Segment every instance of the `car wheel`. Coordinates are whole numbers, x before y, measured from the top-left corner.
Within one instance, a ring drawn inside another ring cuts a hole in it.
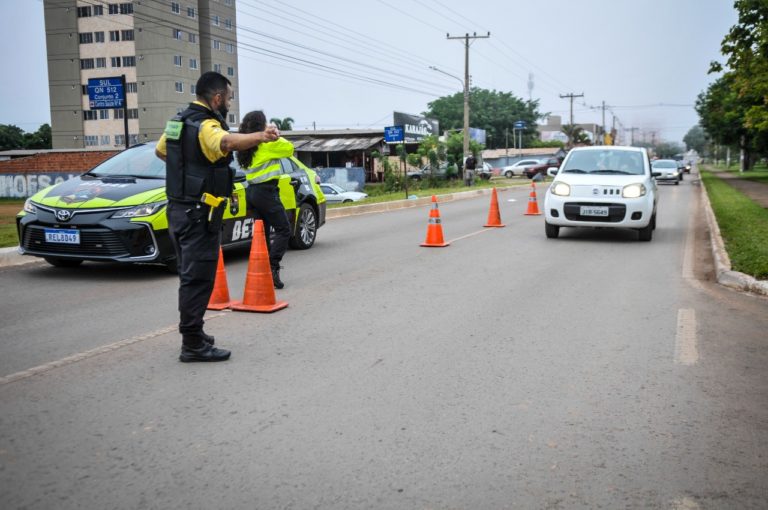
[[[681,180],[677,180],[676,182],[675,180],[675,185],[679,185],[680,181]]]
[[[354,202],[350,199],[346,199],[341,203],[349,203]]]
[[[300,206],[296,228],[294,233],[289,242],[290,246],[296,249],[307,249],[311,248],[315,241],[318,225],[316,214],[314,209],[309,203],[305,203]]]
[[[514,176],[514,172],[512,171],[509,171],[505,172],[505,177],[508,178],[512,178]]]
[[[67,268],[76,267],[83,263],[83,259],[65,259],[50,257],[44,257],[44,260],[53,266],[58,267]]]
[[[545,231],[546,237],[551,239],[558,238],[560,226],[550,224],[546,222],[545,222]]]
[[[638,240],[647,242],[652,240],[653,230],[654,226],[655,218],[652,219],[647,226],[638,230]]]

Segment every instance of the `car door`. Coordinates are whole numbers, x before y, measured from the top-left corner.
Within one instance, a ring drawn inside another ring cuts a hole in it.
[[[337,191],[333,188],[329,186],[320,184],[320,186],[326,198],[329,203],[338,203],[343,201],[343,199]]]

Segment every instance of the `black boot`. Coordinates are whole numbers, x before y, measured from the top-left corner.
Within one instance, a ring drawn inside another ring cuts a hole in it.
[[[230,358],[231,352],[227,350],[217,348],[205,342],[203,342],[200,347],[196,347],[182,346],[181,352],[179,358],[181,362],[214,362],[225,361]]]
[[[281,281],[280,276],[280,271],[279,267],[277,268],[272,268],[272,275],[274,287],[277,289],[281,289],[284,288],[284,283]]]

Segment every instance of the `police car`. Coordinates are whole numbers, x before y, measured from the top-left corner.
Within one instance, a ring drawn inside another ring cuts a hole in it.
[[[40,191],[27,200],[17,218],[20,252],[26,255],[41,257],[54,266],[71,267],[81,264],[84,260],[99,261],[158,263],[167,265],[174,272],[176,268],[175,253],[169,238],[166,214],[165,163],[155,156],[155,143],[138,145],[117,154],[84,174]],[[318,175],[294,157],[280,159],[283,173],[291,178],[280,179],[280,195],[293,227],[290,246],[297,249],[309,249],[315,243],[318,228],[325,223],[326,200],[320,188]],[[225,208],[222,241],[223,246],[249,245],[253,234],[253,217],[246,209],[244,172],[235,163],[231,164],[236,169],[235,192]]]

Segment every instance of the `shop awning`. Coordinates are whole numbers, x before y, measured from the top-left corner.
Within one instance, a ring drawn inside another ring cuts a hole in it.
[[[378,144],[383,140],[383,136],[374,136],[376,137],[336,138],[310,139],[299,139],[291,140],[294,145],[295,151],[300,152],[337,152],[361,150],[366,150]]]

